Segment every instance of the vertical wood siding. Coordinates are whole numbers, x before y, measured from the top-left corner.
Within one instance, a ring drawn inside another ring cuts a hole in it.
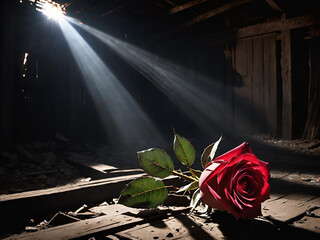
[[[240,134],[263,133],[267,133],[273,136],[277,135],[277,120],[279,116],[277,116],[278,111],[277,106],[277,65],[276,42],[276,34],[269,35],[253,38],[241,39],[237,40],[233,57],[234,67],[233,89],[234,93],[234,123],[236,131]]]

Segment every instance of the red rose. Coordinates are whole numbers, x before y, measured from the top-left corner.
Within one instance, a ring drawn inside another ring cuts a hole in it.
[[[226,210],[235,216],[235,218],[252,219],[261,214],[261,202],[262,202],[269,198],[269,185],[268,181],[270,176],[268,167],[268,163],[259,160],[252,152],[248,143],[244,143],[239,146],[215,159],[210,163],[208,165],[201,175],[199,183],[201,195],[201,199],[210,207],[222,210]]]

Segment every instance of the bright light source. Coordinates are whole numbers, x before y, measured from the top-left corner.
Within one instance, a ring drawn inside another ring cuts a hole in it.
[[[53,1],[47,0],[38,0],[36,4],[38,8],[36,9],[46,15],[49,19],[54,19],[52,20],[59,21],[66,13],[66,6],[64,5],[59,4]]]
[[[24,55],[23,66],[25,66],[27,62],[27,59],[29,54],[27,51]]]

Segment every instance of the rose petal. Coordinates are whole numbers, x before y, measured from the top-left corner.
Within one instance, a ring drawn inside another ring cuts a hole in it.
[[[250,147],[248,143],[245,142],[243,143],[237,147],[231,150],[226,153],[221,155],[214,159],[216,160],[223,159],[225,161],[229,161],[234,157],[236,157],[240,155],[245,153],[249,153],[253,154]]]
[[[221,200],[221,198],[215,191],[212,187],[209,186],[211,185],[207,185],[208,188],[210,192],[215,198],[215,199],[220,200]]]
[[[200,189],[200,193],[202,201],[208,205],[209,206],[213,208],[222,210],[226,210],[219,200],[218,200],[214,197],[211,194],[209,187],[208,186],[210,185],[206,185],[206,187],[202,187],[204,188]]]
[[[234,195],[237,201],[241,203],[240,204],[245,206],[249,208],[252,208],[254,206],[252,204],[246,203],[242,200],[240,198],[235,192]]]
[[[231,200],[234,206],[241,210],[243,209],[241,205],[237,202],[233,196],[228,192],[226,188],[225,187],[224,192],[228,200]]]
[[[269,163],[267,163],[263,161],[259,160],[259,161],[261,168],[262,173],[265,177],[267,182],[268,180],[269,182],[270,176],[269,167]]]
[[[245,164],[246,161],[244,160],[240,160],[239,162],[233,161],[237,158],[235,158],[231,161],[226,163],[222,169],[220,170],[219,171],[217,177],[218,184],[220,184],[220,182],[223,176],[225,179],[224,175],[228,172],[232,172],[232,175],[230,176],[233,176],[235,171],[237,171],[238,167],[240,169],[242,164]],[[236,164],[236,167],[234,167],[234,164]]]
[[[270,186],[268,182],[265,182],[263,188],[261,190],[261,195],[262,201],[263,201],[267,200],[270,196]]]
[[[239,214],[238,218],[248,219],[252,219],[258,216],[262,215],[261,210],[261,204],[258,205],[251,208],[246,209],[246,211],[241,214]]]
[[[220,163],[211,163],[202,173],[199,180],[199,186],[201,187],[203,185],[212,178],[212,175],[217,174],[219,171],[224,165]]]
[[[236,206],[241,210],[243,210],[243,206],[241,205],[244,205],[240,203],[242,202],[237,200],[239,200],[237,194],[236,195],[234,190],[233,192],[233,197],[236,203]]]
[[[265,162],[258,159],[255,155],[251,154],[242,154],[232,161],[232,162],[236,162],[240,160],[238,159],[244,159],[251,162],[252,163],[257,165],[260,166],[259,172],[260,170],[266,180],[267,181],[269,181],[270,175],[268,165],[269,164]]]

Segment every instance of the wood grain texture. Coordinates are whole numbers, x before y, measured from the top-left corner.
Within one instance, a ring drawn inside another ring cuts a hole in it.
[[[303,135],[303,138],[310,139],[315,139],[320,137],[320,128],[319,124],[320,114],[320,104],[319,106],[320,98],[320,42],[320,38],[318,37],[311,40],[310,46],[309,57],[309,68],[310,74],[309,79],[308,102],[308,115]]]
[[[187,9],[200,4],[207,1],[208,0],[192,0],[194,1],[190,1],[184,4],[177,6],[176,6],[169,11],[169,14],[173,14],[179,12],[180,12]]]
[[[316,25],[320,23],[320,19],[318,15],[314,14],[309,14],[311,15],[306,15],[304,16],[281,20],[276,20],[250,26],[242,28],[237,30],[235,34],[237,38],[245,38],[247,37],[261,35],[279,31],[286,30],[301,28]]]
[[[264,53],[263,55],[264,69],[263,74],[264,82],[263,80],[264,88],[264,105],[266,122],[266,126],[267,132],[273,136],[277,136],[277,80],[276,57],[276,35],[272,35],[263,38],[263,49]]]
[[[282,137],[286,139],[292,139],[292,79],[291,72],[292,74],[291,65],[291,34],[290,30],[286,30],[282,32],[281,53],[281,70],[282,80]]]
[[[263,39],[261,38],[254,38],[253,41],[253,84],[252,82],[253,90],[253,128],[254,132],[259,133],[263,132],[264,126],[264,117],[263,113],[264,113],[263,109],[264,105],[263,88],[263,66],[264,68],[263,59]]]

